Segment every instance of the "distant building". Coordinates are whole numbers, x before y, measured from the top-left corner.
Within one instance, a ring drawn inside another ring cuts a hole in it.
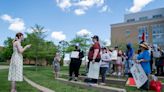
[[[158,8],[160,9],[156,9],[142,12],[127,14],[124,17],[124,22],[122,23],[112,24],[111,27],[111,41],[112,45],[125,44],[129,42],[133,43],[134,44],[138,44],[142,39],[142,34],[145,33],[145,41],[151,44],[157,44],[163,48],[164,48],[164,8]]]

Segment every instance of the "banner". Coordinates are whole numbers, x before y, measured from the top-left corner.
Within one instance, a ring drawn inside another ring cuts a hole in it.
[[[134,64],[132,68],[130,70],[132,74],[136,84],[137,88],[140,88],[148,79],[148,78],[143,69],[141,65],[142,64]]]
[[[99,62],[93,62],[95,63],[90,62],[89,70],[88,74],[88,78],[98,79],[99,78],[100,64]]]

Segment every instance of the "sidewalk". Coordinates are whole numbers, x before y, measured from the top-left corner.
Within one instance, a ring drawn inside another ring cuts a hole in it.
[[[9,65],[0,65],[0,69],[8,69],[9,67]],[[23,65],[23,67],[34,67],[36,66],[27,65]]]
[[[10,66],[4,65],[0,65],[0,69],[8,69],[9,67]]]
[[[97,90],[99,92],[126,92],[126,90],[121,88],[111,87],[104,86],[98,85],[93,85],[86,83],[78,81],[74,82],[76,81],[69,81],[66,79],[61,78],[57,78],[57,80],[63,83],[70,85],[76,86],[77,85],[84,88],[88,89],[92,88]]]
[[[24,75],[24,80],[29,84],[42,92],[56,92],[52,90],[38,84],[32,81],[26,77]]]

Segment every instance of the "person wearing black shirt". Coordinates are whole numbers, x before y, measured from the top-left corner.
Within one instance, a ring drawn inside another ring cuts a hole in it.
[[[79,71],[82,61],[83,56],[84,58],[84,52],[80,50],[79,46],[75,46],[75,50],[73,51],[78,52],[79,52],[78,57],[76,58],[72,58],[71,56],[71,61],[69,67],[69,78],[70,76],[69,81],[73,80],[73,72],[75,76],[74,81],[77,81],[78,79]]]

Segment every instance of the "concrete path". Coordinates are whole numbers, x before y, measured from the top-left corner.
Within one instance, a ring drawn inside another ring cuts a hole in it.
[[[42,92],[56,92],[52,90],[38,84],[32,81],[26,77],[24,75],[24,80],[29,84]]]
[[[92,88],[100,92],[126,92],[126,90],[124,89],[112,87],[103,86],[99,85],[94,85],[82,82],[78,81],[74,82],[76,81],[69,81],[66,79],[61,78],[57,78],[57,80],[62,82],[63,83],[75,86],[77,85],[84,88],[88,89]]]
[[[8,69],[10,67],[7,65],[0,65],[0,69]],[[22,67],[34,67],[36,66],[25,65]]]
[[[0,65],[0,69],[8,69],[9,67],[10,66],[4,65]]]

